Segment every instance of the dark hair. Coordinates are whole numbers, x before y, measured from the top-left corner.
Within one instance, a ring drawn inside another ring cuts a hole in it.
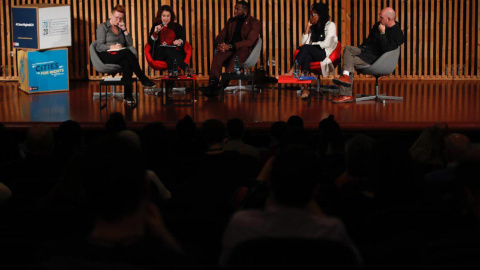
[[[321,175],[318,164],[318,160],[312,151],[310,151],[305,147],[301,147],[293,146],[283,151],[275,158],[272,169],[270,187],[273,192],[274,197],[278,203],[288,206],[293,206],[300,207],[308,203],[313,196],[316,187],[319,182],[317,176]]]
[[[196,126],[192,118],[188,115],[186,115],[186,116],[178,121],[175,128],[176,135],[178,140],[183,141],[187,141],[191,142],[195,139],[196,127]]]
[[[221,143],[225,137],[225,127],[223,123],[219,120],[215,119],[211,119],[207,120],[202,124],[201,131],[203,138],[208,146],[210,146],[216,143]]]
[[[114,134],[127,129],[126,122],[124,116],[119,112],[113,112],[115,113],[110,114],[109,118],[106,123],[105,126],[108,133]]]
[[[124,6],[122,5],[117,5],[112,9],[112,13],[114,13],[116,11],[120,13],[121,13],[125,14],[125,10],[126,11]]]
[[[227,132],[228,134],[231,139],[239,139],[242,137],[244,130],[244,123],[241,119],[237,118],[234,118],[227,121],[227,126],[226,124]]]
[[[337,154],[341,155],[344,153],[345,145],[345,141],[341,129],[339,125],[334,118],[334,115],[330,115],[326,118],[321,120],[318,125],[319,131],[319,144],[318,149],[320,156],[324,156],[330,154]]]
[[[238,4],[242,5],[245,10],[247,10],[247,12],[249,12],[250,6],[251,5],[247,2],[242,0],[243,1],[237,1],[236,4]]]
[[[291,115],[287,121],[287,126],[290,128],[302,128],[304,127],[304,123],[303,119],[299,116],[295,115]]]
[[[159,10],[158,10],[155,18],[154,21],[155,24],[159,24],[162,22],[161,17],[161,13],[162,15],[163,11],[167,11],[171,14],[171,18],[170,22],[174,22],[176,20],[176,16],[172,8],[168,5],[165,5],[161,6]]]
[[[325,26],[328,21],[330,20],[329,9],[328,5],[324,3],[315,3],[314,5],[313,3],[311,10],[312,10],[316,11],[319,17],[319,19],[317,23],[316,24],[317,31],[324,31]],[[323,41],[325,38],[325,34],[324,34],[320,37],[319,41]]]

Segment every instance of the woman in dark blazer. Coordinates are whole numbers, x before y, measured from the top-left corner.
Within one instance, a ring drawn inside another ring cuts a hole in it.
[[[178,66],[185,71],[188,66],[184,61],[185,53],[184,54],[185,34],[185,29],[179,24],[175,22],[176,17],[172,8],[167,5],[163,5],[158,11],[148,37],[148,42],[152,48],[151,54],[153,59],[167,62],[168,69],[171,69],[175,59]]]

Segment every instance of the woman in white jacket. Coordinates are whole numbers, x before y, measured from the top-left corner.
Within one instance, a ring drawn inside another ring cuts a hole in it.
[[[301,71],[309,73],[310,71],[310,64],[313,62],[321,62],[322,73],[324,77],[329,76],[329,72],[333,72],[334,67],[328,57],[336,48],[338,41],[336,33],[336,26],[334,22],[330,21],[329,9],[327,4],[321,3],[317,3],[312,5],[310,19],[305,30],[300,42],[302,46],[298,49],[300,50],[295,59],[300,67]],[[284,75],[288,76],[292,76],[294,71],[294,66]],[[308,90],[305,90],[302,94],[302,98],[308,98]]]

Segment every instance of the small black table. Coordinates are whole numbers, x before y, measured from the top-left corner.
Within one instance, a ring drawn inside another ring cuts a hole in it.
[[[168,105],[179,106],[193,106],[196,100],[198,95],[197,90],[196,75],[189,76],[181,75],[183,76],[173,77],[163,76],[161,79],[161,86],[164,90],[162,96],[162,104],[166,106]],[[177,82],[191,82],[193,91],[192,96],[190,100],[186,99],[174,99],[168,97],[170,87],[167,88],[166,85],[167,82],[173,82],[174,85]]]
[[[105,103],[105,104],[102,105],[102,95],[104,87],[105,89],[105,96],[108,97],[107,92],[108,86],[123,86],[125,87],[126,82],[122,81],[121,79],[119,80],[107,80],[103,79],[105,80],[100,81],[100,95],[99,93],[100,99],[100,110],[101,110],[106,107],[107,107],[108,101],[107,99]],[[137,80],[136,78],[132,78],[131,83],[135,90],[135,105],[136,107],[138,94],[137,91],[137,83],[136,85]]]
[[[224,96],[225,86],[223,82],[229,80],[227,81],[234,80],[240,80],[251,81],[252,83],[252,101],[254,98],[255,87],[254,78],[254,74],[252,73],[248,74],[231,72],[232,73],[223,73],[222,72],[220,85],[221,85],[221,99],[222,103],[224,100]]]

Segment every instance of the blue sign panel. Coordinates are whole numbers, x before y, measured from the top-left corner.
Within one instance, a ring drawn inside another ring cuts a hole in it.
[[[35,49],[38,48],[37,17],[37,13],[35,8],[12,8],[13,34],[13,46],[23,48],[31,48]]]
[[[44,91],[68,90],[69,86],[68,84],[69,80],[68,71],[68,60],[67,49],[62,49],[58,50],[42,51],[28,52],[28,68],[29,84],[31,91],[29,92]]]

